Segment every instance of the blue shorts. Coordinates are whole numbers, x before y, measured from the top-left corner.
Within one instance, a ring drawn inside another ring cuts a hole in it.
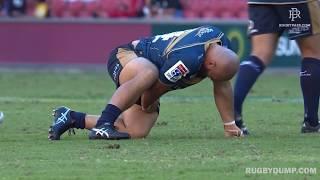
[[[280,36],[286,30],[290,39],[295,39],[300,37],[304,37],[320,33],[320,7],[319,2],[316,0],[314,1],[297,4],[287,4],[283,5],[269,4],[249,4],[249,19],[248,34],[252,36],[255,35],[271,33],[278,33]]]
[[[126,56],[127,55],[134,56],[135,54],[133,45],[131,43],[129,44],[123,45],[116,48],[111,51],[107,64],[107,70],[111,78],[115,84],[117,88],[120,86],[119,77],[121,72],[123,68],[123,66],[121,62],[125,60]]]
[[[120,85],[119,77],[123,68],[122,62],[127,61],[135,57],[138,57],[135,52],[134,49],[133,45],[130,43],[129,44],[123,45],[118,47],[111,51],[107,64],[107,70],[109,74],[109,75],[115,84],[117,89]],[[159,115],[160,109],[160,103],[158,103],[158,107],[157,107],[156,111]],[[139,98],[137,102],[134,104],[141,105],[141,98]]]

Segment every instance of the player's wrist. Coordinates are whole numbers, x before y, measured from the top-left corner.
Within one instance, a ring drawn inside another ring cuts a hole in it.
[[[224,126],[225,126],[235,125],[235,120],[230,120],[232,121],[224,121]]]
[[[235,121],[236,120],[234,120],[230,121],[224,122],[224,133],[226,137],[241,137],[243,136],[243,132],[236,126]]]

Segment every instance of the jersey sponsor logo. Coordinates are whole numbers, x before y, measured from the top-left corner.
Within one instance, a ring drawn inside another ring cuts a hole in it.
[[[201,54],[196,58],[199,60],[202,58],[203,58],[204,54],[203,53]]]
[[[190,71],[189,70],[184,64],[182,61],[179,61],[168,70],[164,73],[165,77],[170,81],[175,83],[176,82],[181,79],[181,78],[186,76]]]
[[[213,29],[209,28],[200,28],[196,35],[194,36],[197,36],[201,38],[203,35],[214,31]]]

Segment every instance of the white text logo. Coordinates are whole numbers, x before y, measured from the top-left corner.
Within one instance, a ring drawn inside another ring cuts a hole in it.
[[[300,11],[296,8],[291,8],[291,10],[289,10],[289,17],[293,23],[293,20],[294,22],[296,18],[301,18],[300,15]]]

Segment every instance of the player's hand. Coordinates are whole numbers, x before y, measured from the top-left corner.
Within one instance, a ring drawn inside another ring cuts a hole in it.
[[[142,110],[148,113],[151,113],[156,112],[159,107],[159,100],[155,101],[154,103],[147,107],[144,107],[142,104]]]
[[[224,133],[225,137],[242,137],[244,136],[242,131],[234,124],[230,124],[232,125],[224,125]]]

